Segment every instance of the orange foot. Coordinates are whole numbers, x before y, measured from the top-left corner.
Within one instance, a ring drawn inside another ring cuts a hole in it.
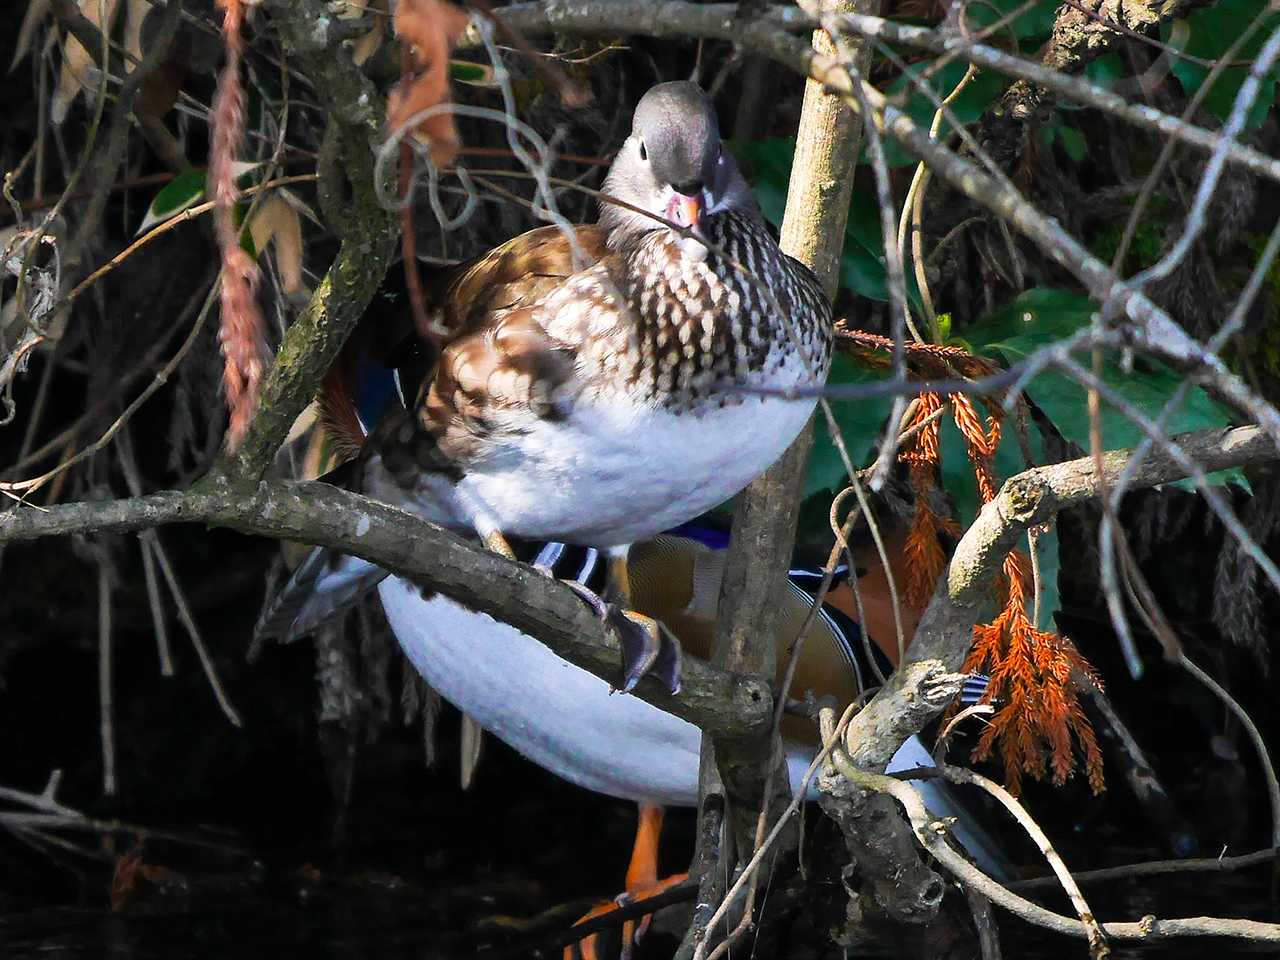
[[[675,874],[662,879],[657,878],[657,863],[658,845],[664,814],[663,807],[641,803],[635,843],[626,878],[626,890],[612,901],[598,905],[576,921],[577,925],[614,911],[630,903],[656,896],[688,878],[688,873]],[[635,942],[642,938],[652,920],[652,914],[625,921],[622,928],[620,960],[629,960]],[[562,960],[574,960],[576,954],[584,960],[598,960],[597,950],[598,934],[590,934],[578,943],[565,948]]]

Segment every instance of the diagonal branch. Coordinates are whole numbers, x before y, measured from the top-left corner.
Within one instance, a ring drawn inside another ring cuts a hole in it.
[[[580,35],[614,35],[627,32],[657,37],[708,37],[732,42],[744,51],[765,56],[800,73],[815,75],[809,68],[808,45],[785,34],[816,27],[816,19],[796,7],[773,6],[767,15],[744,23],[734,19],[737,3],[696,4],[675,0],[612,0],[575,6],[565,4],[517,3],[499,10],[501,17],[527,35],[552,32]],[[1219,135],[1148,106],[1129,104],[1122,96],[1080,78],[1055,71],[1045,65],[972,40],[955,31],[898,23],[877,16],[852,13],[837,15],[843,28],[869,39],[899,44],[921,51],[959,56],[978,66],[1036,84],[1062,97],[1102,110],[1142,129],[1177,139],[1206,152],[1218,148]],[[1242,144],[1232,144],[1226,152],[1229,160],[1269,179],[1280,181],[1280,160]],[[468,35],[463,44],[477,45],[479,39]]]
[[[44,510],[14,509],[0,514],[0,543],[68,533],[130,532],[173,523],[196,523],[231,528],[244,533],[317,544],[357,555],[470,607],[503,620],[543,641],[563,658],[611,682],[618,678],[621,656],[615,635],[566,587],[524,566],[501,558],[464,539],[385,504],[320,483],[273,482],[243,483],[211,480],[188,492],[168,491],[122,500],[67,503]],[[655,680],[642,681],[636,695],[711,732],[758,736],[770,726],[772,699],[768,684],[715,669],[689,657],[684,666],[682,692],[673,697]]]

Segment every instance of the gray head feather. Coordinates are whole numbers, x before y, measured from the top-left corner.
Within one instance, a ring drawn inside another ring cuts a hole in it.
[[[669,202],[677,195],[700,197],[708,217],[731,210],[758,215],[756,203],[732,156],[724,149],[713,104],[708,96],[693,82],[683,81],[659,84],[648,91],[636,107],[631,134],[621,147],[605,180],[603,192],[655,216],[649,216],[602,201],[600,221],[609,231],[611,246],[616,246],[629,236],[665,227],[659,218],[668,219]]]

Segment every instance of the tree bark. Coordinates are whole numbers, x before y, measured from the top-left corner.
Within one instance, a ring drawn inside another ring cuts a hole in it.
[[[781,459],[739,496],[735,504],[731,541],[721,593],[712,664],[725,670],[773,679],[777,671],[780,599],[792,553],[805,473],[813,441],[811,424],[806,426]],[[842,98],[827,94],[821,84],[808,78],[797,135],[797,142],[781,235],[781,248],[814,270],[831,300],[839,286],[839,269],[855,167],[861,144],[861,119]],[[759,834],[757,820],[766,803],[775,815],[790,794],[783,749],[777,731],[770,729],[764,737],[713,737],[713,752],[729,805],[729,824],[740,857],[749,856]],[[841,12],[875,12],[879,0],[841,0],[833,6]],[[821,29],[813,35],[814,48],[831,55],[835,48]],[[854,42],[863,66],[870,60],[870,45],[864,41]]]

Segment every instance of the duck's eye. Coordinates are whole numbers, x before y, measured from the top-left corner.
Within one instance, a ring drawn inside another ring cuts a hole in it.
[[[640,141],[639,152],[641,160],[647,160],[647,151],[645,145],[643,141]]]

